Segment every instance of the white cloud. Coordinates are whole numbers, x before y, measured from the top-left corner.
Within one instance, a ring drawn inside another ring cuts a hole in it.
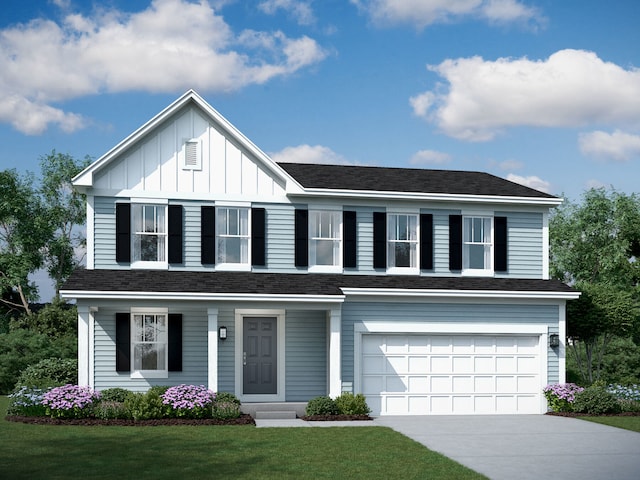
[[[581,133],[578,139],[579,147],[581,152],[586,155],[592,156],[605,161],[611,160],[621,162],[627,161],[634,157],[640,157],[640,136],[617,130],[612,133],[608,133],[603,131],[596,131],[588,133]]]
[[[370,17],[376,25],[395,25],[408,24],[420,29],[432,24],[449,22],[467,18],[477,18],[487,20],[491,23],[511,23],[538,24],[544,20],[536,9],[527,6],[516,0],[459,0],[455,1],[447,0],[351,0],[359,9]]]
[[[315,21],[315,17],[310,2],[293,0],[265,0],[258,4],[258,9],[259,9],[266,14],[272,15],[276,14],[278,10],[282,10],[288,13],[295,21],[301,25],[312,25]]]
[[[524,166],[523,162],[515,160],[505,160],[505,161],[498,163],[498,167],[502,170],[519,170],[523,168]]]
[[[326,57],[326,52],[310,37],[290,38],[281,32],[234,32],[221,16],[217,14],[206,0],[195,3],[187,0],[153,0],[147,9],[134,13],[102,9],[89,16],[70,14],[60,23],[39,19],[0,31],[0,121],[8,122],[26,134],[38,134],[54,123],[67,130],[79,128],[82,123],[77,116],[52,107],[52,103],[104,92],[142,91],[153,92],[179,92],[190,88],[210,92],[226,92],[238,90],[250,84],[261,84],[275,77],[289,75],[305,67],[318,63]],[[39,114],[38,119],[26,125],[15,107],[17,103],[27,105]]]
[[[449,154],[432,150],[420,150],[413,155],[409,161],[410,164],[415,166],[424,165],[442,165],[451,162],[451,157]]]
[[[278,152],[269,154],[273,160],[277,162],[292,163],[334,164],[348,164],[353,163],[348,161],[342,156],[325,146],[319,145],[313,146],[305,144],[297,146],[289,146]]]
[[[518,175],[512,174],[507,175],[507,180],[541,191],[546,193],[550,193],[551,185],[550,183],[536,176],[528,176],[526,177]]]
[[[449,59],[438,65],[427,67],[448,81],[448,90],[439,84],[435,90],[422,93],[410,99],[415,114],[434,122],[449,136],[472,141],[488,141],[503,129],[516,126],[555,127],[575,127],[593,124],[637,124],[640,120],[640,70],[636,68],[625,69],[615,64],[601,60],[595,53],[581,50],[560,50],[544,60],[500,58],[494,61],[486,61],[480,57]]]

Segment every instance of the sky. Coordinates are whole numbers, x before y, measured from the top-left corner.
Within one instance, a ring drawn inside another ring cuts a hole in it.
[[[80,158],[98,158],[189,89],[193,89],[274,160],[484,171],[578,202],[586,188],[605,187],[629,193],[640,192],[640,2],[636,0],[135,0],[82,1],[78,0],[4,0],[0,15],[0,167],[39,173],[40,158],[53,150]]]

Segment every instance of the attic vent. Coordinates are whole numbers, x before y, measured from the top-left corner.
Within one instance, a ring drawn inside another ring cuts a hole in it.
[[[193,139],[185,141],[185,148],[184,163],[183,168],[190,170],[201,170],[201,158],[199,150],[199,143],[197,139]]]

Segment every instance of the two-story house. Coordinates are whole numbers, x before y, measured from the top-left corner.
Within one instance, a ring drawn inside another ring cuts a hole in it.
[[[548,213],[562,199],[482,172],[276,163],[194,92],[189,91],[78,175],[72,183],[87,196],[87,265],[69,278],[61,295],[77,302],[79,329],[79,383],[100,390],[115,386],[140,391],[152,385],[204,384],[214,391],[233,391],[243,402],[303,402],[320,395],[336,396],[345,390],[365,394],[374,415],[399,414],[542,413],[547,409],[542,389],[547,383],[564,381],[565,303],[579,293],[548,277]]]

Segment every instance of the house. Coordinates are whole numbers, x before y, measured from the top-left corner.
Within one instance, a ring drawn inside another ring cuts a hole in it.
[[[79,333],[79,383],[100,390],[116,386],[143,392],[152,385],[203,384],[213,390],[234,392],[243,402],[305,402],[314,397],[345,392],[364,393],[375,415],[406,414],[449,414],[544,413],[547,409],[542,387],[565,379],[565,303],[580,294],[548,276],[548,214],[562,199],[482,172],[276,163],[194,92],[189,91],[74,178],[75,188],[87,194],[87,266],[73,274],[62,289],[62,296],[77,301]]]

